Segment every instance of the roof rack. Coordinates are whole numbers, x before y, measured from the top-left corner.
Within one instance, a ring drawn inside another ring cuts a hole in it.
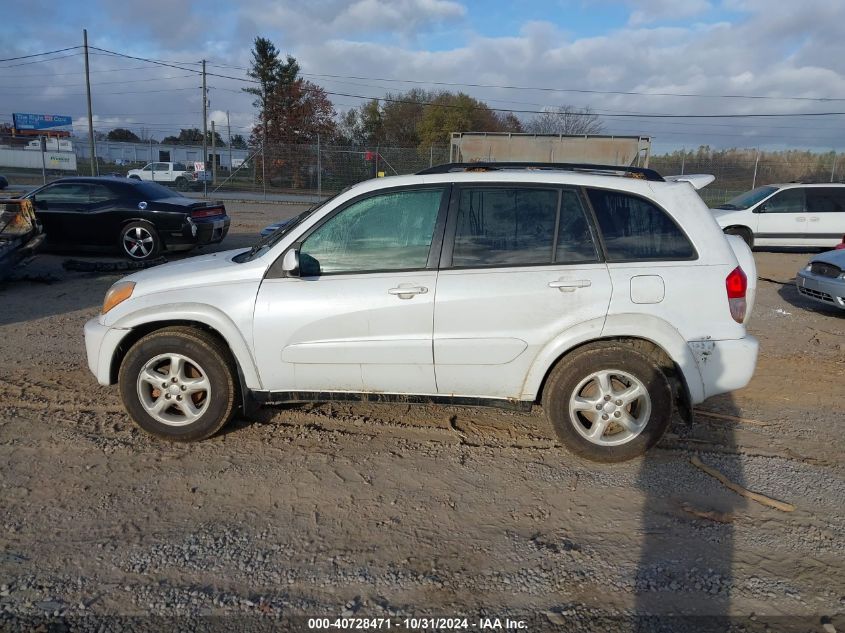
[[[417,175],[443,174],[452,172],[512,170],[518,169],[551,171],[558,170],[596,173],[602,175],[614,175],[661,182],[665,180],[657,171],[648,168],[619,165],[609,165],[578,163],[511,162],[510,162],[475,162],[471,163],[448,163],[435,166],[419,171]]]

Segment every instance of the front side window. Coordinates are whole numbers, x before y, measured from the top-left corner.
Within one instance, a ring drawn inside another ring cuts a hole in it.
[[[326,274],[413,270],[426,268],[435,225],[444,190],[439,188],[392,192],[373,196],[354,203],[326,221],[304,240],[300,249],[300,274],[304,277]]]
[[[792,188],[781,191],[765,202],[764,213],[803,213],[805,210],[805,193],[803,188]]]
[[[153,165],[152,163],[147,165],[142,168],[142,171],[152,171]]]
[[[82,183],[64,183],[50,186],[35,194],[35,200],[59,203],[71,203],[87,204],[89,201],[89,185]]]
[[[641,198],[621,192],[591,189],[587,193],[594,209],[607,253],[608,261],[657,260],[680,260],[694,258],[696,254],[692,245],[687,237],[666,213],[650,202]]]

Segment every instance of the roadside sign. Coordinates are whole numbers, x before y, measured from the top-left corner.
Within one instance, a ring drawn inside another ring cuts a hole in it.
[[[46,130],[59,127],[72,125],[72,117],[63,115],[31,114],[33,113],[13,113],[13,121],[15,130]]]

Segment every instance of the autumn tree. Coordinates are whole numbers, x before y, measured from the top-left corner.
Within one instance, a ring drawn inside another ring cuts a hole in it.
[[[424,108],[423,116],[418,129],[420,147],[449,144],[451,132],[503,132],[503,119],[484,103],[464,93],[441,92]]]
[[[526,132],[537,134],[557,134],[572,135],[601,134],[604,130],[604,126],[598,115],[592,112],[590,108],[580,109],[568,105],[563,107],[548,108],[528,121],[524,127]]]
[[[300,77],[300,67],[295,58],[288,54],[283,62],[278,50],[270,40],[257,36],[252,53],[252,63],[247,75],[258,85],[243,89],[256,97],[253,104],[259,112],[258,122],[253,129],[253,141],[258,144],[265,140],[269,143],[277,142],[311,142],[319,134],[330,136],[336,132],[334,107],[323,89],[315,84]]]

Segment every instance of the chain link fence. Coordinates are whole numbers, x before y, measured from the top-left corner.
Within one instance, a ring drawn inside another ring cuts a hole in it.
[[[251,200],[281,194],[303,195],[311,198],[331,195],[353,184],[375,177],[409,174],[449,161],[449,146],[411,147],[352,146],[317,142],[268,143],[264,148],[253,148],[231,166],[220,157],[227,154],[227,148],[215,148],[216,160],[210,158],[209,167],[214,173],[214,182],[208,185],[208,195],[220,192],[249,194]],[[649,166],[666,175],[701,173],[714,174],[716,181],[699,192],[706,203],[716,205],[756,186],[793,181],[816,182],[841,182],[845,176],[845,157],[835,152],[819,153],[802,150],[791,150],[772,152],[753,150],[680,150],[651,156]],[[70,175],[90,175],[90,161],[80,148],[85,140],[73,139],[74,169],[47,159],[42,167],[39,150],[23,149],[32,139],[0,138],[0,159],[8,154],[4,162],[34,164],[30,166],[0,164],[0,171],[15,183],[33,185]],[[98,157],[95,169],[99,174],[125,175],[130,168],[144,166],[145,161],[114,161]]]

